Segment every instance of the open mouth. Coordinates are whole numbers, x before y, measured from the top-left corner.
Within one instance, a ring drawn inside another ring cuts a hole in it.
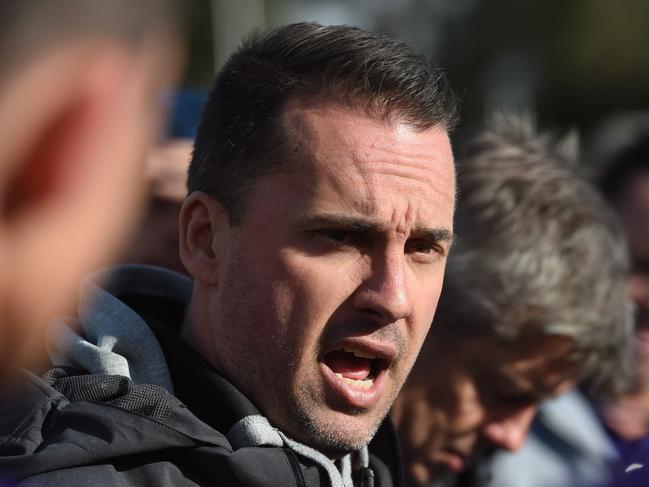
[[[391,378],[389,372],[394,366],[398,356],[399,348],[392,343],[367,337],[350,337],[342,340],[327,350],[319,359],[320,366],[327,389],[327,394],[333,408],[355,409],[357,412],[373,408],[381,401],[387,388],[393,389],[395,385]]]
[[[374,383],[377,376],[388,367],[388,361],[380,356],[369,351],[347,346],[340,349],[331,351],[324,356],[324,362],[331,371],[340,379],[350,386],[362,389],[370,389]]]

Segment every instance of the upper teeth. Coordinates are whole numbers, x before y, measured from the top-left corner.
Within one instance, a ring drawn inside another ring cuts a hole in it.
[[[371,353],[362,351],[362,350],[347,348],[343,348],[344,351],[350,353],[359,358],[372,359],[376,359],[379,358],[375,355]]]

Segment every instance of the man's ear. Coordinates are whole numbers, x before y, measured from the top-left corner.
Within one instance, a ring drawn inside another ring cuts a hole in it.
[[[197,191],[190,194],[184,202],[180,211],[179,224],[180,240],[180,257],[185,267],[193,277],[207,286],[218,286],[219,277],[229,253],[232,237],[232,228],[229,222],[226,209],[218,202],[204,192]]]

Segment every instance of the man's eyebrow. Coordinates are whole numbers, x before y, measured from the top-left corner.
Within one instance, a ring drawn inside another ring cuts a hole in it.
[[[359,218],[342,215],[317,215],[315,216],[308,216],[301,220],[301,224],[306,227],[312,227],[325,225],[329,225],[354,231],[363,232],[380,231],[382,226],[376,223]],[[411,235],[415,237],[427,239],[438,242],[447,242],[450,244],[454,241],[455,235],[449,230],[442,228],[416,228],[412,230]]]
[[[317,215],[315,216],[308,216],[300,220],[300,224],[305,227],[327,226],[327,225],[359,232],[378,231],[380,226],[372,222],[358,218],[341,215]]]
[[[418,228],[414,228],[412,234],[412,235],[418,237],[422,237],[434,241],[443,241],[452,244],[455,239],[455,234],[447,229],[439,228],[434,229],[424,228],[425,229]]]

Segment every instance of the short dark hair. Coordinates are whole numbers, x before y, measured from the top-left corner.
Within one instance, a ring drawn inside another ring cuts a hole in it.
[[[491,336],[504,340],[514,340],[527,335],[555,335],[567,337],[574,342],[580,378],[587,378],[604,393],[625,388],[629,370],[629,346],[631,342],[632,318],[626,283],[629,263],[623,231],[612,210],[589,182],[576,173],[573,161],[560,151],[561,143],[547,134],[538,134],[530,118],[504,114],[494,118],[487,129],[468,142],[458,160],[458,176],[459,194],[455,229],[458,236],[448,262],[444,287],[433,329],[451,338]]]
[[[231,223],[238,223],[243,213],[246,191],[259,176],[278,170],[286,160],[285,141],[278,119],[287,100],[298,98],[315,98],[353,108],[384,120],[400,119],[421,130],[438,126],[450,131],[456,122],[457,102],[443,72],[433,66],[405,42],[349,26],[324,26],[314,23],[296,23],[270,30],[253,32],[232,55],[217,77],[199,126],[187,182],[188,192],[203,191],[215,198],[227,209]]]

